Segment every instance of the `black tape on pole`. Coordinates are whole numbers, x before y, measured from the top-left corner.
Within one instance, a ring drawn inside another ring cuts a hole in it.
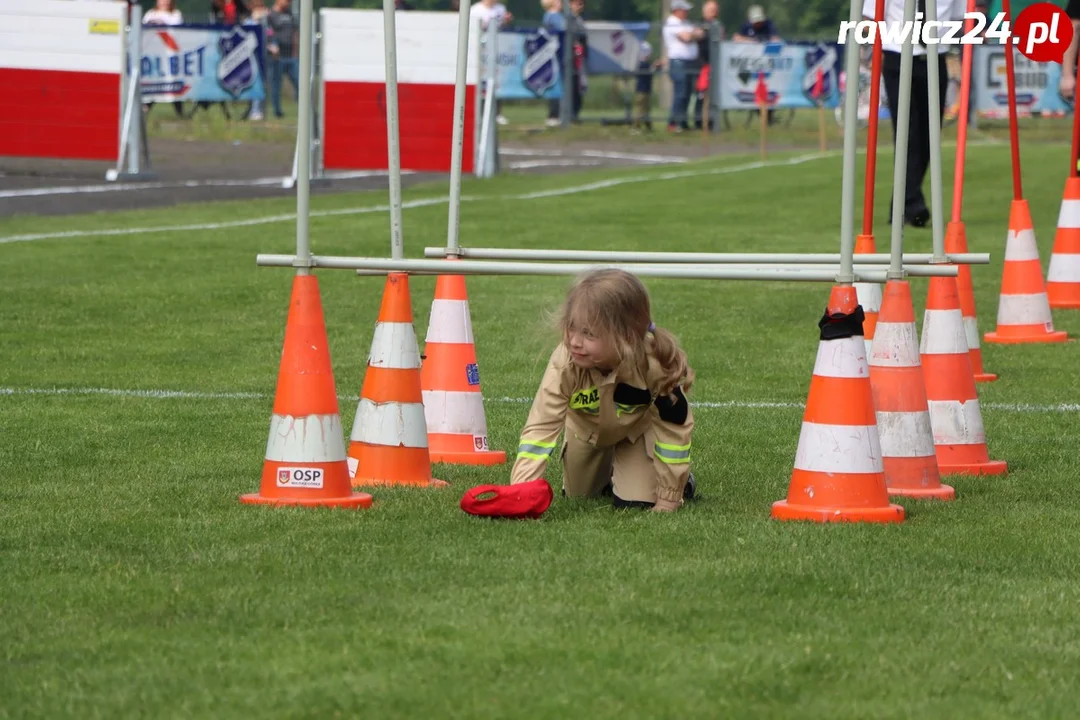
[[[828,308],[818,324],[820,331],[820,340],[834,340],[864,335],[863,322],[865,317],[862,305],[857,305],[854,311],[850,314],[838,313],[829,315]]]

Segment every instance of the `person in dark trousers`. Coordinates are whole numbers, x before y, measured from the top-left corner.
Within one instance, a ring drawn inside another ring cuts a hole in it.
[[[703,112],[705,103],[709,100],[710,93],[709,89],[711,68],[710,52],[712,41],[712,35],[715,33],[720,41],[724,41],[723,28],[718,19],[719,15],[719,4],[714,0],[707,0],[702,7],[702,15],[704,35],[698,42],[700,71],[697,81],[697,88],[705,88],[695,93],[694,118],[694,125],[696,129],[703,129]],[[710,107],[709,129],[713,127],[715,120],[714,108]]]
[[[926,227],[931,216],[922,188],[930,162],[929,106],[927,50],[918,37],[913,48],[912,80],[908,139],[904,221],[916,227]],[[899,44],[883,43],[882,76],[893,126],[895,144],[899,93],[901,49]],[[963,0],[917,0],[916,12],[925,16],[925,5],[927,1],[936,2],[937,21],[963,21],[967,3]],[[950,45],[938,43],[939,122],[943,118],[948,84],[948,77],[945,54]],[[899,26],[903,21],[903,0],[885,0],[885,22]],[[863,17],[873,21],[875,13],[875,0],[864,0]],[[892,222],[893,211],[890,203],[889,223]]]

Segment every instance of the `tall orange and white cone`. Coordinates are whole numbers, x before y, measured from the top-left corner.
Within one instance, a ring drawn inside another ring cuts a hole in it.
[[[869,357],[876,330],[882,299],[881,285],[874,283],[855,282],[854,286],[856,290],[858,303],[863,309],[865,318],[863,325],[866,352]],[[876,252],[875,240],[873,234],[858,234],[854,250],[855,254],[872,254]]]
[[[333,506],[354,509],[369,508],[374,500],[370,494],[353,492],[349,477],[339,410],[317,277],[296,275],[294,279],[275,397],[259,493],[241,495],[241,503],[250,504],[317,506]]]
[[[904,508],[889,503],[883,468],[882,455],[874,409],[862,325],[864,316],[853,287],[835,286],[832,290],[825,315],[820,322],[820,340],[787,498],[772,505],[772,518],[782,520],[809,520],[819,522],[901,522],[904,518]]]
[[[470,314],[465,277],[458,275],[440,275],[437,279],[420,376],[431,460],[436,463],[479,465],[492,465],[506,463],[506,452],[489,449],[486,419]]]
[[[988,342],[1008,344],[1065,342],[1068,333],[1054,329],[1029,207],[1026,200],[1012,200],[997,321],[997,331],[985,334],[984,339]]]
[[[963,321],[975,382],[991,382],[997,380],[998,376],[984,369],[978,326],[971,271],[970,265],[960,264],[956,280]],[[947,226],[944,247],[946,254],[968,253],[968,247],[964,221],[950,221]]]
[[[1060,309],[1080,309],[1080,177],[1070,176],[1066,182],[1048,273],[1046,288],[1050,307]]]
[[[352,430],[348,452],[348,462],[353,486],[388,485],[423,486],[446,486],[445,482],[432,479],[426,424],[420,384],[420,359],[414,328],[407,273],[389,273],[387,277],[364,380]]]
[[[921,359],[939,472],[943,475],[956,474],[995,475],[1007,472],[1007,462],[989,460],[986,437],[966,340],[955,278],[936,277],[930,279],[930,289],[925,311],[920,349]]]
[[[920,358],[918,339],[909,282],[902,280],[891,280],[886,284],[876,335],[869,359],[869,372],[882,451],[885,480],[889,495],[931,499],[952,500],[956,494],[952,487],[941,484]]]

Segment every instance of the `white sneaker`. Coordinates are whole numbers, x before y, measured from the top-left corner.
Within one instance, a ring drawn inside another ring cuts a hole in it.
[[[508,120],[505,116],[501,115],[497,115],[496,122],[500,125],[506,125],[510,122]]]
[[[556,118],[548,118],[544,124],[548,127],[556,127],[560,125],[561,121]]]
[[[264,120],[264,115],[260,112],[252,112],[249,116],[249,120],[254,121],[260,121]]]

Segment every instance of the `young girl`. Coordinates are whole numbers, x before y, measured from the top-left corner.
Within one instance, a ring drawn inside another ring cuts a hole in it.
[[[552,354],[521,435],[518,454],[511,474],[511,484],[540,479],[561,433],[566,432],[561,452],[564,494],[573,497],[596,497],[611,485],[615,507],[650,507],[657,512],[678,510],[685,497],[692,497],[694,488],[689,462],[693,416],[684,392],[690,389],[694,375],[674,336],[652,323],[649,297],[644,285],[634,276],[621,270],[605,269],[583,274],[570,290],[559,322],[563,340]]]

